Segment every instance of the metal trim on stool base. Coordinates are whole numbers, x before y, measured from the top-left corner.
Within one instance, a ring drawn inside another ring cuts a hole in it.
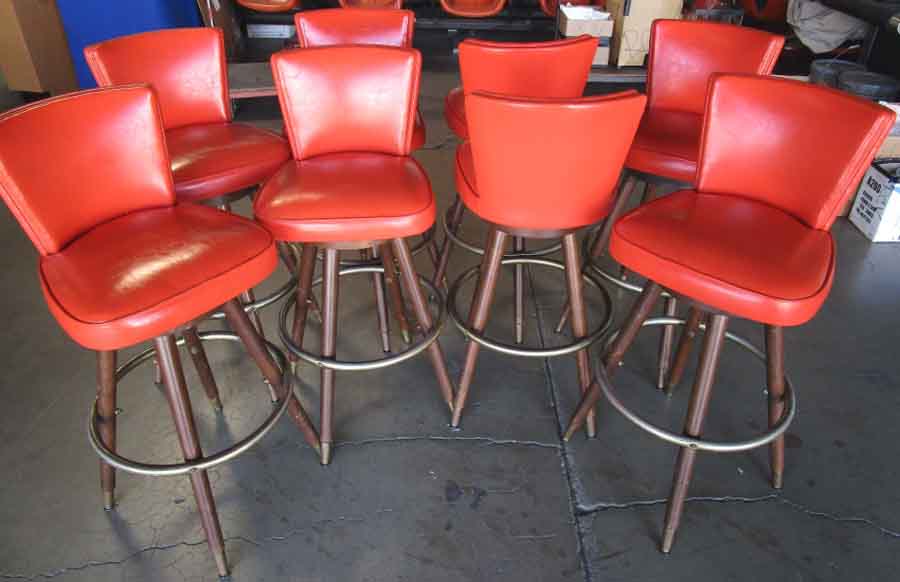
[[[434,225],[421,235],[421,239],[415,244],[410,247],[410,251],[413,256],[416,256],[428,247],[434,240]],[[340,258],[339,265],[343,267],[365,266],[381,264],[380,260],[372,259],[362,259]],[[316,260],[320,262],[324,260],[325,248],[320,248],[317,252]],[[385,243],[390,241],[381,241]]]
[[[280,337],[288,351],[299,358],[320,368],[325,368],[342,371],[362,371],[379,369],[391,366],[407,360],[424,351],[438,339],[446,319],[446,301],[439,289],[424,277],[419,274],[418,279],[432,294],[438,307],[435,320],[432,329],[420,341],[412,345],[402,352],[374,360],[360,361],[343,361],[314,354],[299,348],[295,345],[287,328],[288,318],[295,304],[291,301],[285,302],[280,312],[279,319],[279,331]],[[384,266],[369,265],[343,268],[338,271],[338,276],[369,273],[384,273]],[[315,287],[323,283],[323,276],[313,281],[311,287]]]
[[[715,441],[696,438],[672,432],[651,423],[629,409],[617,398],[612,389],[611,381],[602,369],[598,374],[597,382],[602,392],[614,408],[621,413],[624,417],[643,430],[674,445],[694,450],[724,453],[742,452],[763,446],[775,440],[785,432],[796,416],[796,397],[790,380],[785,374],[785,396],[786,406],[779,421],[766,432],[756,437],[740,441]],[[746,339],[730,332],[726,332],[725,338],[745,349],[765,363],[767,359],[765,353]],[[647,318],[641,325],[649,327],[663,325],[685,326],[686,320],[672,317]],[[618,335],[618,330],[610,335],[605,346],[609,347]],[[705,331],[705,324],[701,324],[698,328]]]
[[[196,471],[209,469],[233,459],[248,450],[263,438],[275,425],[287,410],[291,400],[288,396],[292,394],[293,380],[285,354],[277,347],[266,341],[267,347],[281,368],[283,385],[286,389],[285,396],[266,420],[248,436],[222,451],[191,461],[173,464],[150,464],[125,458],[110,450],[102,441],[98,432],[97,421],[98,413],[96,400],[92,405],[88,425],[89,443],[101,459],[113,467],[130,473],[153,476],[173,476],[187,474]],[[140,365],[154,358],[155,348],[150,348],[133,357],[116,370],[116,383]],[[241,343],[240,336],[225,332],[201,332],[197,334],[201,341],[216,341],[220,340]],[[185,345],[185,338],[179,338],[176,343],[179,347]]]
[[[507,344],[493,340],[471,328],[465,319],[456,310],[456,296],[463,283],[479,274],[480,266],[475,266],[462,273],[452,284],[448,294],[447,310],[451,319],[460,331],[468,338],[489,349],[509,355],[518,356],[544,358],[572,354],[588,347],[600,339],[607,332],[612,321],[612,299],[607,290],[587,272],[582,272],[581,277],[590,285],[600,290],[604,300],[606,311],[606,316],[602,324],[583,338],[565,345],[551,348],[530,348]],[[501,265],[519,265],[526,264],[551,267],[565,272],[565,265],[554,260],[521,256],[501,259]]]
[[[449,227],[447,215],[452,209],[452,207],[440,216],[440,224],[445,234],[453,244],[474,254],[482,256],[486,253],[484,249],[466,241],[453,232]],[[556,244],[541,248],[528,251],[508,253],[503,256],[507,258],[533,258],[542,257],[560,251],[563,243],[559,242]]]

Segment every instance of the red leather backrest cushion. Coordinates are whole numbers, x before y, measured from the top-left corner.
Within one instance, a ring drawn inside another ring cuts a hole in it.
[[[216,28],[182,28],[155,31],[121,37],[86,47],[84,53],[88,64],[99,85],[104,86],[134,83],[149,83],[157,92],[166,129],[195,124],[228,122],[232,118],[228,95],[227,74],[222,31]]]
[[[508,95],[542,98],[576,98],[583,94],[597,45],[597,39],[587,36],[581,36],[576,38],[557,41],[528,43],[505,43],[474,40],[466,40],[459,44],[459,56],[462,86],[466,95],[477,91]]]
[[[306,48],[347,44],[367,44],[403,47],[412,47],[415,18],[414,12],[407,10],[368,8],[337,8],[306,11],[298,13],[294,17],[299,45]]]
[[[174,191],[158,104],[150,87],[133,85],[68,94],[37,102],[0,115],[0,194],[42,255],[54,254],[73,239],[97,224],[142,208],[169,206],[174,203]]]
[[[512,227],[542,229],[568,229],[592,224],[607,214],[614,190],[646,104],[646,98],[633,90],[620,94],[573,99],[537,99],[504,97],[493,94],[475,93],[466,97],[466,109],[480,214],[487,220]]]
[[[699,191],[731,194],[756,199],[789,212],[814,229],[828,229],[848,198],[853,194],[861,178],[893,124],[895,115],[888,109],[849,94],[807,83],[771,77],[716,75],[711,80],[699,158],[697,187]]]
[[[767,75],[771,72],[784,44],[784,37],[753,29],[727,24],[699,21],[657,20],[652,24],[649,60],[647,89],[649,107],[703,114],[709,78],[713,73],[741,73]]]
[[[340,46],[283,51],[273,55],[271,61],[276,88],[285,122],[285,130],[291,144],[294,157],[299,160],[328,153],[359,151],[409,155],[419,87],[421,57],[418,51],[412,49],[378,46],[345,45]]]

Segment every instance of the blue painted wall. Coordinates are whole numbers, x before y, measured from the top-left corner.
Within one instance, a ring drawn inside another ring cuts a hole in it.
[[[152,30],[167,28],[201,26],[201,20],[196,0],[56,0],[59,9],[75,68],[76,75],[81,88],[90,88],[96,85],[84,59],[83,48],[93,43],[124,35]]]

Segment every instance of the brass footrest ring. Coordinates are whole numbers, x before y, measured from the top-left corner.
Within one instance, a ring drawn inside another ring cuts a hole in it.
[[[574,353],[588,347],[600,339],[607,332],[612,320],[612,301],[607,289],[588,272],[582,272],[582,277],[589,285],[598,289],[601,293],[605,304],[606,316],[601,324],[584,337],[568,344],[550,348],[531,348],[508,344],[494,340],[471,328],[463,317],[458,312],[456,306],[456,297],[463,283],[476,276],[480,269],[478,265],[462,273],[453,283],[448,294],[448,313],[454,323],[467,338],[489,349],[514,356],[545,358]],[[503,259],[500,264],[505,265],[525,264],[549,267],[565,271],[565,264],[548,259],[517,256]]]
[[[783,435],[795,417],[797,406],[795,393],[790,379],[785,374],[785,408],[779,421],[766,432],[746,440],[736,441],[716,441],[691,437],[683,434],[673,432],[655,425],[629,409],[617,398],[613,391],[611,383],[604,373],[598,375],[598,383],[604,395],[614,408],[638,427],[654,436],[677,446],[696,450],[720,453],[732,453],[746,451],[766,445]],[[767,358],[765,354],[748,340],[731,332],[726,332],[726,339],[745,349],[765,363]],[[671,325],[682,326],[686,324],[684,319],[668,317],[647,318],[643,325],[648,327],[652,326]],[[617,330],[611,334],[606,344],[608,348],[619,332]],[[701,324],[700,329],[705,331],[705,326]]]
[[[175,476],[208,469],[229,461],[244,453],[256,444],[272,429],[287,410],[291,398],[285,398],[276,403],[273,411],[263,423],[248,436],[223,450],[196,460],[170,464],[150,464],[126,458],[107,448],[100,438],[97,427],[98,414],[96,401],[92,404],[88,425],[88,432],[90,444],[103,461],[116,468],[131,473],[153,476]],[[286,394],[291,394],[293,378],[284,353],[277,347],[266,341],[266,345],[282,373],[282,384],[286,390]],[[116,370],[116,381],[119,381],[139,366],[153,359],[156,351],[150,348],[133,357]],[[201,341],[226,341],[242,343],[238,335],[225,332],[198,332]],[[178,338],[177,345],[181,347],[185,343],[183,338]]]

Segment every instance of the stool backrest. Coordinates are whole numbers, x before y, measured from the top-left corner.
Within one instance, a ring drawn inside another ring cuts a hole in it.
[[[149,87],[132,85],[73,93],[47,99],[0,114],[0,195],[42,256],[58,252],[72,240],[98,224],[139,209],[174,205],[174,190],[157,99]]]
[[[828,229],[848,199],[855,191],[863,175],[893,124],[895,116],[889,109],[846,93],[816,85],[781,78],[737,75],[715,75],[711,81],[705,116],[698,167],[697,190],[755,199],[788,212],[809,226],[818,229]]]
[[[296,14],[294,18],[299,46],[305,48],[349,44],[363,44],[412,47],[415,18],[413,11],[388,8],[336,8],[305,11]]]
[[[532,99],[476,93],[466,97],[466,110],[474,170],[475,188],[479,197],[478,213],[482,218],[506,226],[527,229],[548,230],[577,228],[596,222],[608,213],[614,190],[646,104],[646,97],[633,91],[611,95],[570,99]]]
[[[713,73],[740,73],[764,75],[771,73],[784,44],[784,37],[758,30],[729,24],[704,21],[656,20],[651,27],[647,85],[648,107],[703,114],[709,79]]]
[[[287,12],[299,8],[301,4],[300,0],[236,0],[236,3],[246,8],[254,11],[272,13]]]
[[[88,64],[98,84],[104,86],[134,83],[149,83],[157,93],[166,130],[196,124],[227,122],[231,120],[231,109],[228,95],[227,72],[222,30],[217,28],[179,28],[147,32],[116,38],[86,47],[84,53]]]
[[[377,152],[395,155],[409,155],[418,97],[422,56],[414,49],[380,46],[344,45],[340,46],[283,51],[273,55],[271,61],[275,83],[285,123],[285,128],[295,159],[300,160],[323,154],[342,152]]]
[[[508,95],[538,98],[573,98],[582,96],[597,46],[598,39],[584,35],[571,39],[543,42],[515,43],[466,40],[459,44],[459,60],[463,92],[467,95],[477,91]]]
[[[339,6],[346,8],[365,8],[369,9],[388,8],[401,9],[405,0],[338,0]]]

